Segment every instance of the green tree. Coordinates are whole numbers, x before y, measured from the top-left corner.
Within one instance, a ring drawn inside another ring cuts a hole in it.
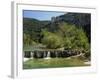
[[[54,33],[50,32],[46,31],[48,30],[43,30],[42,34],[44,35],[43,40],[42,38],[42,43],[47,46],[47,48],[55,49],[63,47],[63,41],[62,37],[59,36]]]
[[[57,33],[59,35],[63,37],[64,43],[64,47],[69,48],[76,49],[85,50],[89,50],[90,46],[89,41],[88,43],[88,39],[86,35],[86,34],[82,28],[78,27],[74,26],[76,25],[71,25],[64,22],[59,25],[59,29]]]
[[[25,34],[24,32],[23,37],[23,42],[24,46],[28,46],[36,44],[37,43],[33,40],[31,38],[29,34]]]

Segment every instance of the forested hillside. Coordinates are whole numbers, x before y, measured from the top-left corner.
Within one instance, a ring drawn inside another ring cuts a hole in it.
[[[54,17],[52,17],[50,21],[41,21],[36,19],[30,18],[23,18],[23,33],[24,31],[23,36],[24,46],[30,46],[30,45],[32,46],[41,44],[45,46],[47,47],[45,48],[52,49],[56,49],[60,48],[69,49],[69,48],[71,49],[75,49],[85,51],[90,51],[91,31],[91,15],[86,13],[66,13],[66,14]]]

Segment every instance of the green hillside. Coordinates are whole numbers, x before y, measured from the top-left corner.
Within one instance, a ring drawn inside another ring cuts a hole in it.
[[[36,19],[30,18],[23,18],[23,38],[24,46],[31,46],[40,45],[40,44],[44,46],[46,46],[47,49],[60,49],[58,48],[70,49],[68,48],[75,50],[73,49],[77,50],[76,49],[81,51],[85,51],[84,52],[89,54],[90,56],[90,47],[91,35],[90,37],[91,29],[91,20],[90,22],[91,18],[91,15],[86,13],[82,14],[84,13],[68,13],[66,14],[54,17],[52,17],[50,21],[41,21]]]

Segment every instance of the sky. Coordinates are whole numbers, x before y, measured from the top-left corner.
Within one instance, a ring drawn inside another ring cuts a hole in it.
[[[43,11],[36,11],[32,10],[34,11],[30,10],[23,10],[23,17],[26,18],[34,18],[40,20],[51,20],[51,17],[54,17],[65,14],[64,12],[57,12]]]

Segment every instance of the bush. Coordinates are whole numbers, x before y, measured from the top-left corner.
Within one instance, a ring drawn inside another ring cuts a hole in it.
[[[91,60],[91,54],[90,50],[89,50],[85,52],[85,57],[89,60]]]

